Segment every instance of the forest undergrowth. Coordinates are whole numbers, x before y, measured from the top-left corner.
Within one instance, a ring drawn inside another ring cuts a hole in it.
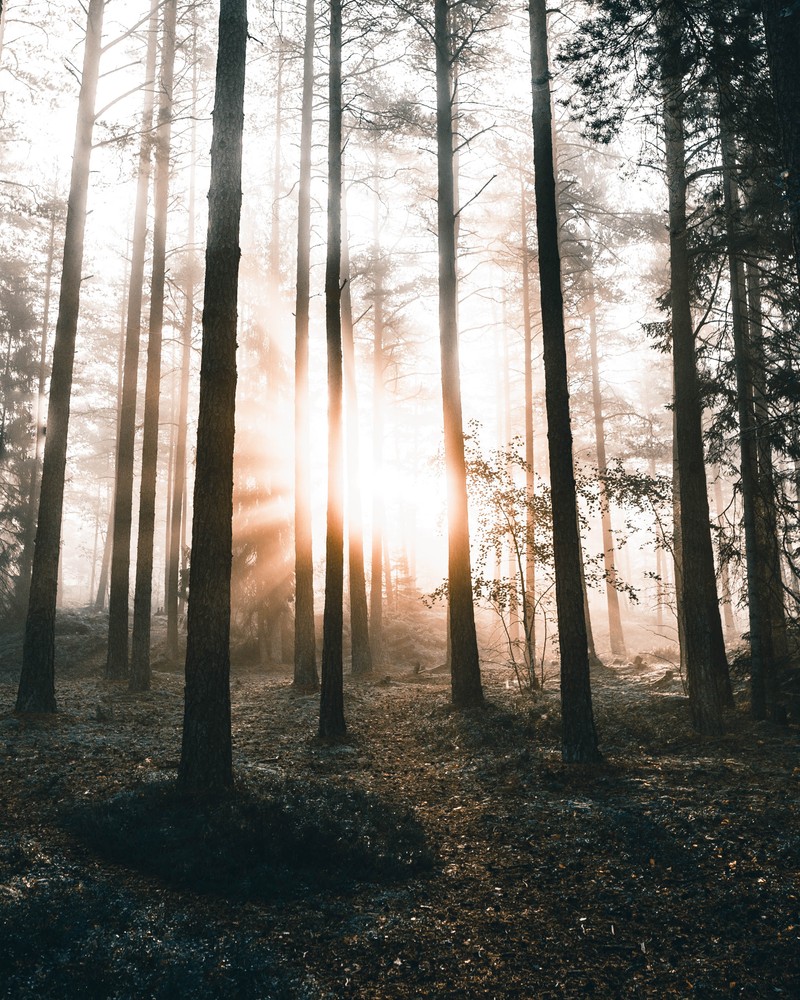
[[[381,998],[794,997],[800,992],[799,730],[751,722],[741,704],[722,739],[700,739],[689,729],[687,701],[667,662],[644,650],[635,662],[598,669],[593,678],[602,764],[568,768],[560,760],[557,682],[534,698],[517,692],[512,671],[498,667],[485,670],[487,708],[463,713],[450,709],[447,676],[434,670],[403,665],[346,688],[349,740],[328,746],[316,739],[317,698],[293,692],[288,670],[234,669],[232,684],[236,796],[210,803],[179,799],[173,787],[180,747],[183,679],[179,671],[156,670],[152,692],[138,696],[104,680],[91,622],[73,631],[57,685],[60,712],[54,717],[15,717],[12,656],[0,658],[0,997],[218,997],[325,1000]]]

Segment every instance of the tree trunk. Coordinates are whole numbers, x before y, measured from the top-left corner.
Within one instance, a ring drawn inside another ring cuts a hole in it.
[[[771,658],[771,663],[765,675],[765,695],[768,715],[776,722],[785,723],[785,708],[781,701],[778,683],[779,670],[786,667],[790,654],[789,648],[776,507],[776,491],[769,428],[770,417],[767,400],[766,371],[763,342],[763,317],[759,276],[757,268],[749,268],[746,277],[749,338],[748,342],[753,394],[753,424],[759,492],[756,498],[756,529],[761,557],[757,568],[760,577]]]
[[[232,545],[234,421],[236,389],[236,347],[241,197],[243,110],[247,32],[247,0],[221,0],[211,156],[208,233],[206,252],[200,391],[193,515],[191,577],[188,618],[184,725],[178,781],[184,790],[196,793],[217,792],[233,784],[230,703],[230,589]]]
[[[80,300],[85,226],[96,96],[100,59],[104,0],[90,0],[87,16],[87,26],[67,213],[59,305],[54,347],[47,420],[47,433],[40,490],[39,511],[24,639],[22,666],[15,710],[22,712],[56,712],[54,673],[54,632],[71,390]]]
[[[525,432],[526,492],[528,502],[526,512],[526,544],[525,585],[523,601],[523,621],[526,640],[526,664],[531,689],[537,689],[539,685],[536,670],[535,580],[536,576],[535,541],[536,528],[534,507],[535,487],[534,457],[535,449],[533,410],[533,346],[530,280],[530,251],[528,241],[528,210],[524,174],[521,178],[520,227],[522,246],[522,300],[524,331]]]
[[[612,655],[625,658],[627,654],[622,626],[618,591],[616,586],[617,574],[615,563],[615,547],[608,496],[605,487],[605,480],[600,479],[600,495],[604,569],[611,651]],[[592,371],[592,386],[595,438],[598,468],[602,478],[607,471],[607,462],[605,446],[605,430],[602,395],[600,385],[597,334],[597,313],[594,282],[594,277],[590,272],[589,277],[590,287],[588,299],[588,307],[590,331],[590,347]]]
[[[167,218],[169,203],[169,181],[177,0],[165,0],[161,49],[160,97],[155,157],[153,255],[145,398],[137,555],[131,659],[130,687],[131,691],[146,691],[150,685],[150,649],[154,536],[157,472],[162,342],[165,284]]]
[[[447,0],[435,0],[435,37],[436,59],[438,200],[439,320],[445,455],[447,474],[448,559],[448,586],[452,703],[458,707],[480,706],[483,701],[473,602],[459,362],[458,324],[457,320],[456,227],[457,211],[455,203],[453,157],[452,94],[451,78],[452,66]]]
[[[720,558],[719,567],[724,627],[726,633],[733,633],[735,629],[735,622],[732,607],[729,570],[727,561]],[[723,511],[724,507],[721,480],[721,473],[718,467],[714,481],[714,494],[716,510],[716,519],[718,527],[721,531],[724,524]]]
[[[182,354],[179,408],[177,422],[177,434],[170,518],[170,554],[167,589],[165,599],[167,615],[167,655],[172,662],[177,662],[179,657],[180,571],[183,561],[182,529],[185,517],[187,441],[192,332],[194,316],[195,272],[195,214],[197,134],[196,119],[193,118],[192,129],[188,201],[187,254],[184,291],[185,305],[181,335]],[[196,108],[198,93],[198,65],[195,40],[197,24],[193,24],[192,58],[193,62],[192,106]]]
[[[146,244],[148,191],[151,167],[152,129],[155,98],[155,75],[159,0],[151,0],[145,79],[145,90],[139,158],[139,169],[132,241],[124,368],[117,449],[114,503],[114,523],[109,601],[109,622],[106,676],[111,679],[120,679],[128,675],[128,649],[130,558],[138,367]]]
[[[380,667],[383,663],[383,608],[382,553],[385,518],[385,506],[383,492],[384,421],[385,399],[385,364],[383,344],[384,322],[384,279],[380,237],[380,198],[377,188],[374,199],[373,220],[373,258],[372,262],[374,289],[373,296],[373,384],[372,417],[372,518],[370,604],[369,626],[373,667]],[[375,172],[377,179],[379,162],[376,153]]]
[[[16,587],[16,601],[20,611],[24,611],[28,602],[39,496],[39,474],[44,446],[45,430],[43,422],[47,375],[47,351],[52,285],[52,276],[55,258],[55,234],[57,214],[56,192],[54,187],[46,268],[42,325],[40,345],[38,384],[35,417],[35,441],[28,492],[28,502],[24,532],[20,572]]]
[[[365,576],[360,474],[357,390],[348,239],[346,216],[346,203],[343,199],[342,211],[341,313],[344,384],[346,407],[346,439],[348,498],[348,565],[351,641],[351,667],[353,675],[362,676],[372,672]]]
[[[784,166],[782,177],[786,195],[797,279],[800,284],[800,76],[797,69],[798,52],[800,52],[800,7],[789,0],[761,0],[767,47],[774,96],[781,132]]]
[[[310,429],[308,375],[310,273],[311,155],[313,112],[314,0],[306,0],[306,14],[304,52],[300,174],[299,184],[295,328],[295,609],[294,686],[302,690],[315,690],[319,685],[316,656],[313,579],[313,562],[310,494]]]
[[[681,23],[676,10],[670,7],[660,24],[667,182],[669,194],[670,258],[674,388],[675,441],[678,470],[678,500],[680,508],[680,587],[688,689],[693,726],[701,734],[712,735],[722,732],[722,710],[732,702],[716,587],[702,433],[702,412],[691,310],[687,236],[685,154],[683,123],[683,76],[681,68]]]
[[[562,732],[562,754],[565,762],[595,761],[599,756],[592,706],[586,622],[583,603],[581,543],[578,525],[567,370],[554,164],[545,0],[531,0],[529,7],[533,107],[534,165],[546,398],[553,521],[553,539],[561,668]]]
[[[343,528],[343,454],[342,411],[343,380],[342,363],[341,289],[342,107],[341,61],[342,57],[342,0],[331,0],[330,17],[328,184],[328,217],[325,289],[328,380],[328,478],[325,595],[323,622],[322,672],[319,730],[320,737],[331,740],[341,739],[346,731],[343,702],[343,668],[342,661],[344,549]]]

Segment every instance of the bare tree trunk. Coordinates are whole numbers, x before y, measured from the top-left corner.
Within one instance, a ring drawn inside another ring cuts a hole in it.
[[[192,542],[191,582],[189,599],[184,723],[178,782],[184,790],[199,793],[217,792],[233,785],[230,702],[230,589],[232,546],[234,420],[236,391],[236,346],[241,198],[243,111],[247,33],[247,0],[220,0],[219,33],[211,157],[208,234],[206,252],[202,350]]]
[[[764,352],[763,313],[759,273],[757,267],[748,267],[746,277],[753,386],[754,419],[760,490],[757,529],[761,537],[761,547],[766,556],[760,569],[764,577],[763,584],[769,608],[772,650],[775,672],[786,666],[790,654],[788,642],[784,587],[781,570],[781,556],[778,535],[778,515],[776,509],[776,490],[773,460],[769,429],[770,418],[767,400],[766,367]],[[782,709],[776,705],[775,716],[782,722]]]
[[[660,24],[667,181],[669,193],[670,255],[674,386],[675,441],[678,470],[678,499],[680,510],[680,587],[687,677],[692,723],[699,733],[710,735],[722,732],[722,709],[732,702],[716,587],[702,435],[702,409],[696,364],[694,331],[691,314],[686,214],[686,186],[683,117],[683,76],[681,68],[680,19],[676,9],[669,7]]]
[[[39,496],[39,474],[44,446],[45,430],[43,421],[47,378],[47,351],[52,285],[52,276],[55,258],[55,234],[57,214],[56,189],[54,185],[46,266],[37,394],[35,417],[35,442],[28,491],[28,504],[23,539],[23,548],[19,575],[16,588],[16,601],[21,612],[26,608],[29,594]]]
[[[719,568],[725,633],[733,633],[735,629],[735,622],[732,607],[729,570],[727,560],[719,559]],[[714,481],[714,487],[717,524],[721,530],[724,524],[723,511],[724,507],[721,480],[721,473],[718,468]]]
[[[459,347],[457,317],[456,232],[457,213],[454,189],[452,104],[452,62],[447,0],[434,0],[436,61],[438,200],[439,299],[439,313],[445,453],[447,476],[448,558],[448,585],[452,702],[457,707],[471,707],[481,705],[483,701],[473,603],[459,362]]]
[[[313,562],[310,496],[310,429],[308,384],[310,265],[310,198],[313,107],[314,0],[306,0],[300,171],[299,187],[295,327],[295,613],[294,686],[303,690],[313,690],[319,686],[316,657],[313,580]]]
[[[385,505],[383,495],[383,457],[384,453],[385,367],[383,344],[384,322],[384,305],[383,264],[380,241],[380,198],[377,188],[375,192],[373,215],[373,257],[372,264],[374,288],[373,297],[373,371],[372,446],[373,479],[371,557],[370,604],[369,627],[373,666],[382,667],[384,657],[383,642],[383,613],[382,552],[385,521]],[[379,161],[376,153],[375,172],[377,178]]]
[[[350,267],[346,215],[346,199],[342,199],[341,316],[346,422],[346,440],[348,495],[348,565],[351,641],[351,668],[353,674],[363,676],[372,672],[365,576],[360,474],[358,412],[352,304],[350,282]]]
[[[67,213],[59,305],[54,347],[47,421],[47,437],[43,461],[38,520],[23,648],[22,667],[16,703],[16,712],[56,712],[54,673],[54,635],[70,403],[81,286],[85,227],[96,97],[101,46],[104,0],[90,0],[87,16],[87,26]]]
[[[521,175],[520,230],[522,237],[522,300],[524,331],[525,430],[526,492],[528,500],[526,515],[526,543],[525,586],[523,610],[524,627],[526,638],[526,663],[531,689],[539,688],[536,670],[535,580],[536,576],[535,542],[536,528],[533,502],[535,495],[535,477],[534,466],[535,446],[533,412],[533,346],[530,281],[530,250],[528,242],[528,210],[524,175]]]
[[[147,201],[151,168],[152,130],[155,95],[155,74],[159,1],[151,0],[145,75],[145,90],[139,158],[139,171],[132,243],[124,368],[117,449],[114,501],[114,523],[109,601],[109,624],[106,677],[119,680],[128,675],[128,650],[130,559],[137,387],[147,226]]]
[[[167,220],[169,203],[169,181],[177,0],[165,0],[159,88],[160,97],[155,157],[153,257],[145,398],[139,519],[133,625],[130,687],[131,691],[146,691],[150,685],[150,648],[154,536],[156,497],[162,344],[165,282]]]
[[[181,335],[181,371],[176,448],[170,519],[170,553],[168,579],[165,599],[167,615],[167,655],[172,662],[177,662],[179,655],[179,621],[182,601],[178,598],[181,590],[180,571],[184,562],[183,533],[185,529],[187,443],[192,331],[194,318],[195,272],[196,263],[195,248],[196,155],[197,145],[197,132],[196,121],[193,117],[191,137],[191,150],[188,199],[187,253],[184,293],[185,304]],[[198,95],[198,62],[196,48],[196,24],[193,24],[192,47],[193,76],[192,81],[192,107],[196,107]]]
[[[342,110],[341,60],[342,56],[342,0],[331,0],[330,17],[328,184],[328,232],[325,287],[328,376],[328,479],[325,592],[319,736],[325,739],[341,739],[346,731],[343,702],[343,580],[344,572],[342,399],[343,391],[341,305],[341,286]]]
[[[565,339],[552,132],[552,120],[545,0],[531,0],[529,8],[533,107],[534,163],[546,398],[552,502],[554,555],[561,668],[562,721],[562,754],[565,762],[595,761],[599,756],[592,706],[586,621],[583,604],[582,563],[574,472]]]
[[[597,461],[600,474],[600,496],[605,584],[612,655],[625,658],[627,654],[620,612],[619,596],[616,585],[617,573],[615,562],[615,548],[609,501],[603,477],[607,471],[607,462],[605,444],[605,428],[602,396],[600,384],[597,333],[597,310],[593,275],[589,273],[590,286],[588,304],[592,374],[592,389]]]

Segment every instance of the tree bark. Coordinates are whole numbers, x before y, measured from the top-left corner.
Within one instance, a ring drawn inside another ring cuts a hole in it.
[[[325,289],[328,380],[328,478],[325,595],[323,626],[322,670],[319,733],[323,739],[334,740],[343,738],[346,732],[343,702],[343,669],[342,658],[344,549],[343,526],[343,448],[342,415],[343,379],[342,362],[341,289],[342,107],[341,61],[342,57],[342,0],[331,0],[330,15],[328,181],[328,217]]]
[[[241,199],[243,112],[247,32],[247,0],[221,0],[211,155],[208,234],[206,251],[202,346],[187,645],[184,725],[178,780],[184,790],[196,793],[218,792],[233,784],[230,703],[230,592],[232,543],[234,422],[236,389],[236,347]]]
[[[23,539],[23,548],[19,575],[16,587],[16,601],[20,611],[24,611],[28,602],[39,497],[39,474],[44,446],[45,428],[43,420],[47,377],[47,350],[52,287],[52,276],[55,259],[55,236],[57,213],[56,191],[54,187],[50,224],[45,280],[37,394],[35,416],[35,442],[28,491],[28,504]]]
[[[617,574],[615,563],[615,547],[609,503],[604,480],[600,479],[600,495],[604,569],[611,652],[613,656],[626,657],[627,653],[625,643],[620,611],[619,594],[616,586]],[[592,387],[595,439],[598,467],[601,477],[608,471],[605,445],[605,428],[602,395],[600,383],[597,335],[597,312],[594,281],[594,276],[590,273],[588,303],[590,334],[590,348],[592,371]]]
[[[346,200],[343,198],[342,209],[341,317],[346,422],[348,502],[347,516],[348,536],[348,566],[351,642],[351,670],[354,675],[363,676],[372,673],[372,661],[370,644],[364,563],[364,552],[359,453],[359,436],[357,390],[348,238],[346,216]]]
[[[531,689],[538,689],[539,683],[536,673],[536,634],[535,613],[536,609],[535,586],[536,573],[535,542],[536,530],[534,504],[535,494],[535,472],[534,468],[535,446],[533,410],[533,342],[530,279],[530,260],[531,254],[528,242],[528,209],[524,174],[521,178],[520,223],[522,246],[522,299],[524,334],[525,433],[526,491],[528,502],[526,512],[526,541],[525,586],[523,598],[523,620],[526,642],[526,664]]]
[[[552,132],[552,120],[545,0],[531,0],[529,7],[533,109],[534,165],[546,400],[553,521],[553,539],[561,668],[562,730],[562,755],[565,762],[587,762],[600,758],[592,708],[586,621],[584,614],[581,575],[581,547],[577,514],[565,339]]]
[[[798,54],[800,50],[800,7],[789,0],[761,0],[774,98],[781,129],[784,169],[782,178],[787,200],[797,280],[800,285],[800,75],[797,68]]]
[[[145,75],[145,92],[142,119],[137,191],[132,242],[124,368],[117,448],[114,501],[114,523],[109,600],[109,622],[106,676],[111,679],[121,679],[128,675],[128,652],[130,557],[138,368],[146,244],[148,191],[151,168],[152,130],[155,99],[155,76],[159,1],[151,0]]]
[[[435,35],[437,112],[439,320],[445,455],[447,475],[448,561],[448,591],[452,703],[458,707],[482,706],[483,700],[474,613],[469,540],[468,511],[460,381],[456,257],[456,229],[457,211],[455,203],[453,153],[452,90],[452,62],[447,0],[435,0]]]
[[[71,390],[80,300],[85,228],[96,95],[100,61],[104,0],[90,0],[87,16],[87,26],[67,213],[58,315],[55,337],[39,505],[39,512],[23,647],[22,667],[16,703],[16,712],[56,712],[54,666],[54,634]]]
[[[154,535],[155,519],[161,372],[165,283],[167,218],[169,205],[169,183],[177,0],[165,0],[162,34],[158,121],[155,144],[154,219],[149,331],[146,378],[138,533],[130,680],[130,691],[146,691],[150,685],[150,647]]]
[[[369,627],[373,666],[381,667],[383,661],[383,608],[382,553],[385,524],[385,506],[383,494],[384,418],[385,404],[385,363],[383,342],[384,326],[384,277],[380,238],[380,197],[376,189],[373,210],[373,232],[372,275],[374,284],[373,299],[373,378],[372,421],[372,513],[370,603]],[[379,162],[376,152],[375,163],[375,173],[377,179]]]
[[[674,388],[675,443],[678,469],[678,499],[680,510],[680,574],[681,600],[687,679],[692,722],[697,731],[706,735],[719,734],[723,729],[722,710],[732,702],[716,587],[702,433],[702,411],[691,309],[687,236],[685,152],[683,116],[684,103],[680,19],[676,9],[669,6],[660,22],[661,61],[667,181],[669,196],[670,261]]]
[[[316,658],[313,579],[313,562],[310,496],[310,432],[308,374],[310,271],[310,198],[313,109],[314,0],[306,0],[300,170],[299,186],[295,326],[295,637],[294,650],[294,686],[302,690],[315,690],[319,685]]]
[[[175,461],[170,517],[170,554],[167,589],[165,600],[167,613],[167,655],[172,662],[177,662],[179,654],[179,611],[180,571],[183,561],[182,527],[185,515],[186,475],[189,393],[191,358],[191,341],[194,316],[195,272],[195,209],[197,132],[196,121],[193,117],[192,130],[188,201],[187,253],[184,293],[185,307],[181,332],[181,374]],[[192,105],[196,107],[198,92],[198,66],[195,37],[197,25],[193,24],[193,56]]]

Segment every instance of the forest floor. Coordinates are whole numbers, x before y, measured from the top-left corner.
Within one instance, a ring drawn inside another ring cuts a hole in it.
[[[239,998],[331,1000],[400,998],[743,997],[800,997],[800,883],[799,729],[752,723],[741,705],[722,739],[700,739],[688,728],[686,699],[664,660],[643,650],[636,662],[598,669],[593,677],[596,719],[605,761],[593,766],[564,766],[560,760],[557,685],[534,697],[518,693],[508,669],[485,670],[487,708],[464,713],[449,708],[447,677],[433,669],[398,666],[367,682],[347,682],[348,741],[335,747],[316,739],[317,698],[293,692],[288,671],[236,668],[231,683],[238,797],[212,806],[178,799],[172,786],[180,748],[183,679],[178,671],[155,669],[152,692],[136,696],[101,678],[102,624],[79,624],[61,643],[56,717],[14,717],[13,648],[0,644],[0,996],[18,998]]]

